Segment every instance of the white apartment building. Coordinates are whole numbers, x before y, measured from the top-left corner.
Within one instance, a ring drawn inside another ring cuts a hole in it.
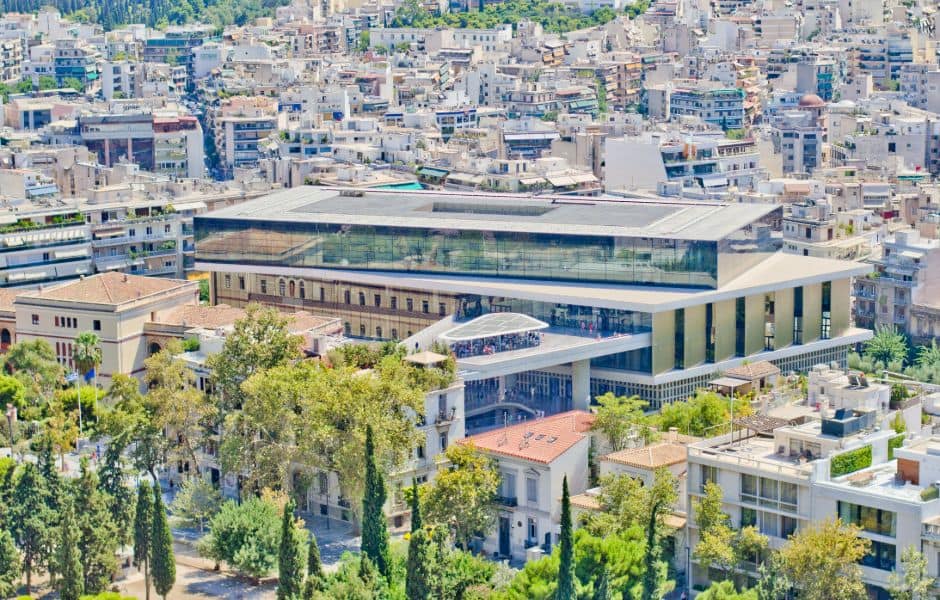
[[[813,200],[809,199],[802,202],[790,204],[790,212],[783,217],[783,250],[789,253],[826,258],[857,260],[869,257],[880,245],[884,237],[886,228],[880,216],[867,209],[856,209],[834,213],[828,200]]]
[[[139,69],[142,64],[135,61],[121,60],[123,61],[106,61],[101,64],[101,71],[102,93],[107,102],[116,98],[134,98],[140,96],[140,90]]]
[[[488,534],[483,544],[483,551],[490,556],[524,561],[530,548],[540,547],[547,555],[558,540],[560,531],[560,502],[563,480],[566,475],[571,496],[584,492],[588,485],[588,458],[594,414],[582,411],[571,411],[523,422],[471,436],[460,442],[473,444],[477,450],[497,461],[501,479],[496,530]]]

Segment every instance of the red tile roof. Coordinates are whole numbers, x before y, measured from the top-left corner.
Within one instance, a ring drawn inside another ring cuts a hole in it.
[[[552,462],[589,435],[589,431],[595,420],[595,414],[583,411],[570,411],[556,415],[531,420],[514,425],[471,436],[459,441],[459,443],[472,443],[480,450],[488,453],[514,457],[545,464]]]
[[[118,305],[152,295],[189,286],[195,290],[195,283],[183,280],[157,278],[112,272],[108,272],[76,280],[52,287],[26,292],[20,295],[21,298],[38,298],[100,304]]]

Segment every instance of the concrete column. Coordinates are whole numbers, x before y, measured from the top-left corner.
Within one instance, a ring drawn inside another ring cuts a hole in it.
[[[749,356],[761,352],[764,347],[765,319],[765,294],[759,294],[746,297],[745,304],[745,355]]]
[[[672,370],[675,365],[675,311],[670,310],[654,313],[652,317],[652,338],[655,342],[652,351],[652,360],[653,374],[659,374]]]
[[[716,332],[715,353],[715,358],[716,362],[733,357],[735,353],[735,300],[733,299],[713,303],[713,326]]]
[[[791,345],[793,341],[794,299],[793,287],[775,291],[775,338],[774,336],[775,349],[780,349]]]
[[[804,316],[803,335],[803,342],[807,343],[819,340],[820,336],[821,320],[822,284],[811,284],[803,286],[803,312]]]
[[[584,360],[578,361],[572,363],[572,408],[576,410],[589,410],[591,401],[590,392],[590,362],[588,358]]]
[[[850,317],[849,313],[851,302],[851,281],[848,277],[832,281],[830,302],[831,310],[831,319],[830,336],[833,338],[844,335],[847,331],[850,325]],[[915,327],[916,323],[912,320],[910,327],[910,331],[916,331]]]
[[[705,304],[684,308],[684,363],[687,368],[704,363],[706,351],[705,318]]]

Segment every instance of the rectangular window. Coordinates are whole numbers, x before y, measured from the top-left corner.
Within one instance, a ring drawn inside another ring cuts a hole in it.
[[[718,470],[716,467],[705,465],[701,465],[701,486],[700,491],[704,493],[705,485],[710,482],[718,483]]]
[[[422,304],[422,312],[426,314],[429,313],[429,301],[423,299]]]
[[[54,316],[54,325],[57,327],[61,326],[60,325],[60,319],[58,315]]]
[[[358,297],[359,305],[361,306],[365,306],[366,304],[366,300],[365,293],[361,292],[358,293]]]
[[[101,321],[99,320],[93,320],[93,330],[96,331],[100,331],[101,329]]]
[[[503,472],[501,475],[501,481],[499,491],[499,495],[504,499],[509,499],[516,500],[516,479],[515,474]]]
[[[224,288],[226,289],[230,289],[231,287],[231,275],[227,274],[224,277]]]
[[[446,316],[446,304],[442,302],[440,303],[439,304],[439,311],[438,309],[439,316]]]
[[[377,307],[381,307],[381,295],[379,294],[374,294],[374,306]]]
[[[407,298],[406,301],[406,310],[409,312],[413,312],[413,299],[411,298]]]
[[[448,433],[441,433],[439,439],[439,443],[440,451],[442,452],[447,449],[448,445]]]
[[[741,474],[741,486],[740,499],[744,502],[757,503],[758,487],[758,478],[753,475]]]
[[[750,526],[757,526],[757,510],[750,508],[742,507],[741,510],[740,525],[742,528]]]
[[[245,279],[242,275],[239,278],[239,289],[241,290],[245,290],[246,286]]]
[[[528,477],[526,479],[526,498],[528,503],[533,504],[538,504],[538,481],[536,478]]]
[[[796,532],[797,526],[797,521],[795,518],[786,516],[781,516],[781,526],[780,537],[784,538],[784,539],[788,538]]]
[[[674,369],[684,369],[684,324],[684,309],[678,309],[674,311]]]
[[[848,502],[838,501],[838,516],[843,522],[857,525],[864,531],[888,537],[896,537],[896,512],[864,506]]]
[[[397,310],[397,296],[391,296],[390,299],[390,308],[394,310]]]
[[[744,297],[738,297],[735,302],[735,350],[736,356],[746,356],[746,303]]]
[[[796,345],[802,344],[803,314],[803,287],[802,286],[794,288],[794,308],[793,331],[793,344]]]
[[[821,331],[820,333],[821,339],[826,340],[830,339],[831,333],[831,294],[832,286],[831,282],[824,282],[822,285],[822,298],[821,309],[822,313],[821,324]]]
[[[266,294],[267,292],[267,282],[265,279],[261,279],[260,282],[260,290],[262,294]]]
[[[705,306],[705,338],[706,342],[705,355],[705,359],[707,363],[711,363],[715,362],[715,338],[714,325],[713,304],[710,303]]]
[[[32,325],[39,325],[39,315],[37,314],[33,314],[32,313],[31,318]]]
[[[893,544],[872,540],[869,553],[860,562],[862,565],[881,570],[892,571],[896,570],[896,546]]]

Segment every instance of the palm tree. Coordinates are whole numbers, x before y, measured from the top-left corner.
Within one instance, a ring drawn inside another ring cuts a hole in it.
[[[99,336],[92,332],[83,332],[77,336],[72,348],[72,360],[78,372],[77,387],[77,399],[79,414],[79,426],[81,435],[81,379],[90,372],[94,370],[95,402],[97,398],[96,382],[97,374],[97,367],[102,363],[102,353]]]

